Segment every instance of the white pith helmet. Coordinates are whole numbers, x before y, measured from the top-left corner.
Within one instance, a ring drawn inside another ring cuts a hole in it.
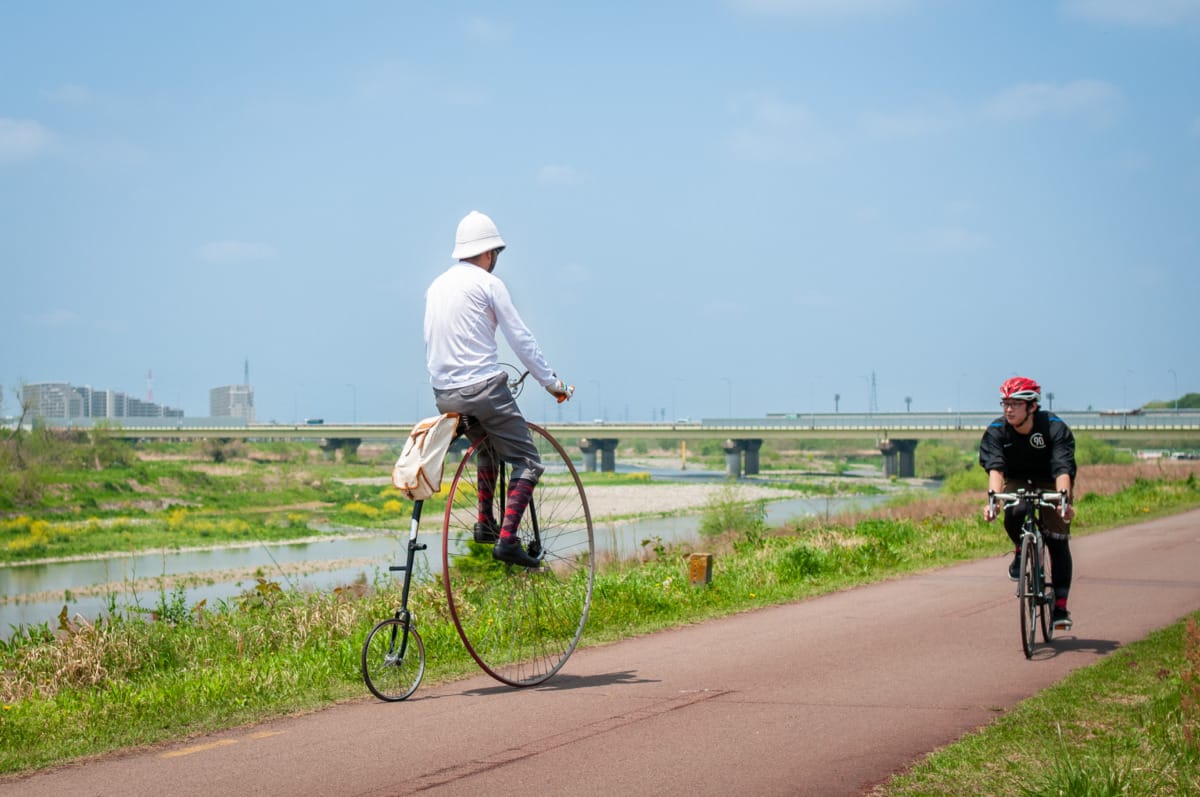
[[[460,221],[456,232],[455,247],[451,256],[457,260],[469,258],[494,249],[501,249],[506,246],[491,218],[477,211],[471,211]]]

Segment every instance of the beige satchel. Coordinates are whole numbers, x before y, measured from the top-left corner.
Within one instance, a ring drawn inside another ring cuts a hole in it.
[[[456,413],[448,413],[425,419],[415,425],[393,469],[392,484],[411,500],[423,500],[440,491],[443,476],[445,458],[450,445],[455,437],[460,415]]]

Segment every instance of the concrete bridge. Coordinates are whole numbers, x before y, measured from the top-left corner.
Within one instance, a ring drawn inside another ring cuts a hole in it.
[[[882,454],[884,475],[915,476],[915,451],[920,440],[950,440],[977,443],[987,425],[999,415],[995,412],[947,413],[781,414],[755,419],[704,419],[694,422],[654,423],[541,423],[565,446],[575,445],[582,451],[584,470],[615,471],[617,446],[623,441],[642,439],[683,441],[722,440],[728,476],[734,477],[759,474],[759,451],[765,439],[816,439],[859,440],[875,446]],[[314,441],[327,451],[355,450],[364,440],[399,443],[408,437],[411,423],[364,424],[214,424],[215,419],[182,419],[177,423],[162,423],[160,419],[145,419],[138,424],[109,429],[111,436],[128,439],[194,439],[203,438]],[[1200,447],[1200,410],[1137,412],[1057,411],[1076,433],[1090,435],[1121,446],[1149,448],[1184,444]]]

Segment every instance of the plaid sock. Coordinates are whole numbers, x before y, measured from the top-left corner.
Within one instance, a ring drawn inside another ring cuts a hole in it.
[[[477,471],[477,485],[478,519],[480,523],[495,525],[493,506],[494,491],[497,479],[497,470],[493,467],[479,467]]]
[[[515,539],[517,535],[517,530],[522,516],[531,499],[534,488],[535,482],[522,478],[511,481],[505,508],[503,524],[501,530],[501,539]]]

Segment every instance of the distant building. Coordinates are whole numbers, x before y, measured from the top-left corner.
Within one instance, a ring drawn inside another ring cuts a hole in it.
[[[66,383],[47,382],[23,385],[21,392],[21,403],[29,402],[29,417],[50,420],[148,418],[183,418],[184,414],[182,410],[138,399],[117,391],[107,390],[96,390],[88,386],[79,387]]]
[[[212,388],[210,392],[210,416],[240,418],[250,423],[255,422],[254,395],[253,388],[248,385],[229,385]]]

